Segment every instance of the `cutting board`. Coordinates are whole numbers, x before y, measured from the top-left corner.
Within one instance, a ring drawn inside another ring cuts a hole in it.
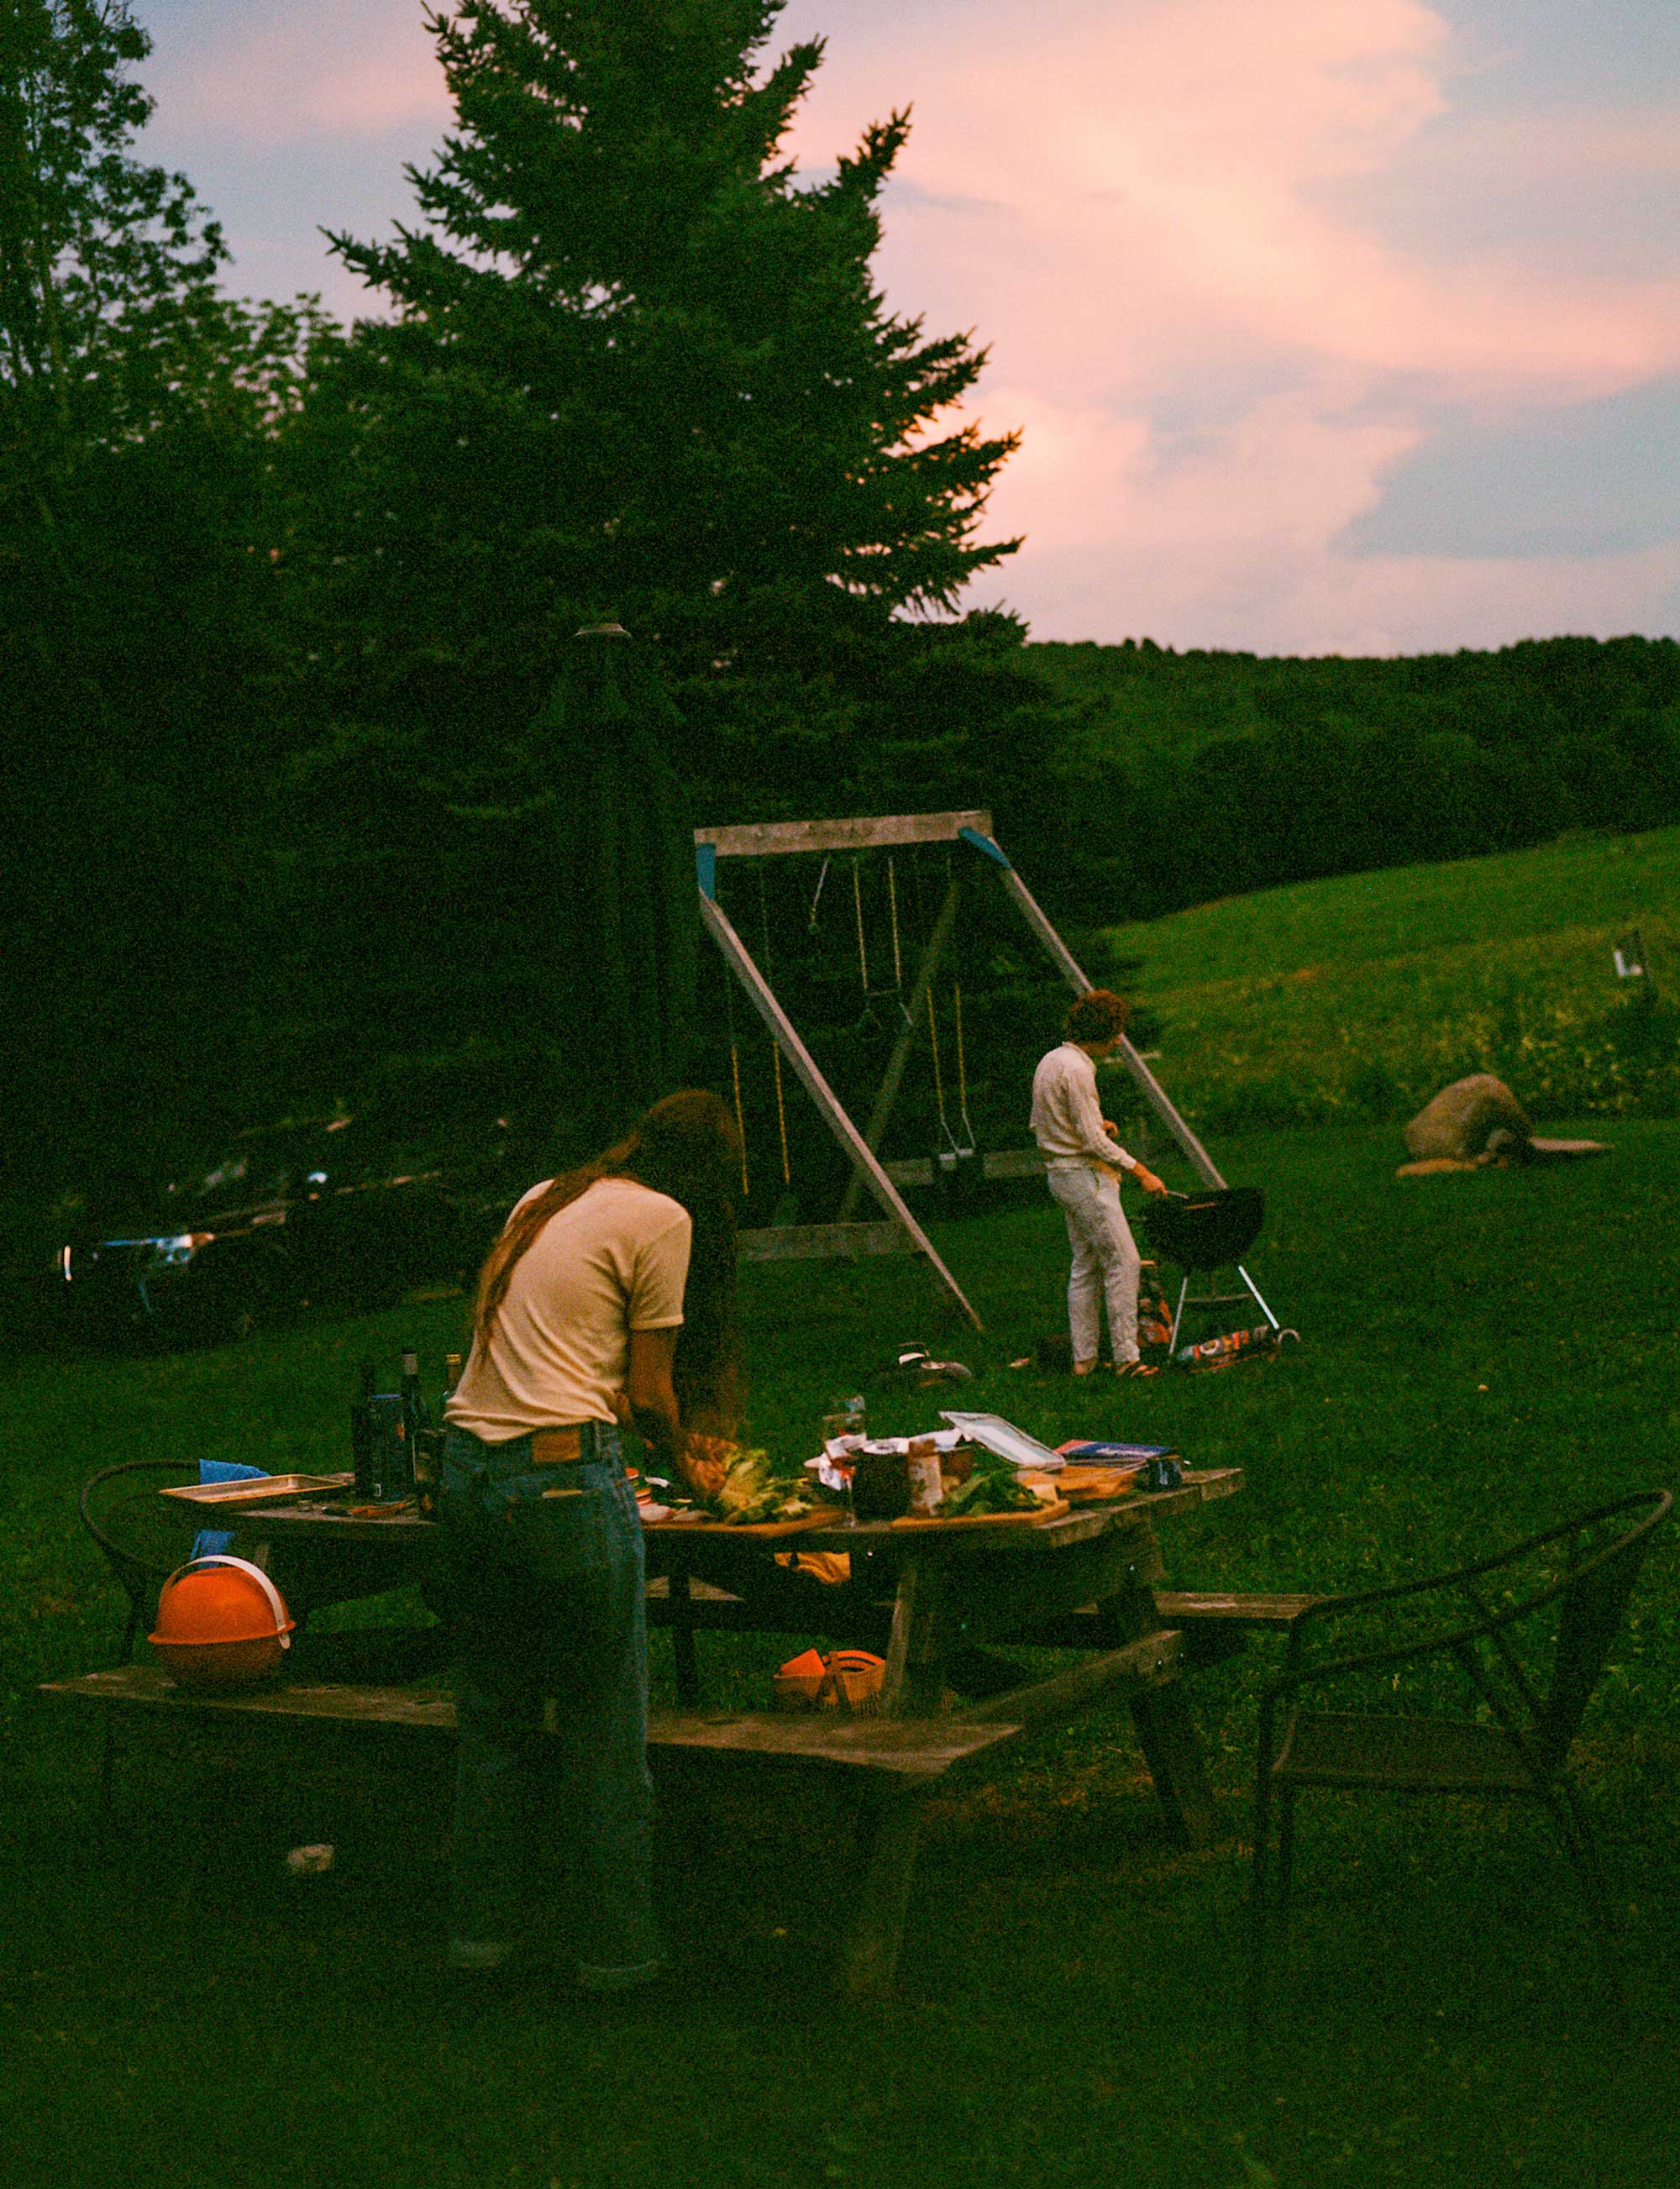
[[[698,1518],[672,1517],[659,1522],[643,1521],[644,1532],[653,1534],[697,1534],[733,1540],[771,1541],[842,1522],[846,1516],[839,1507],[818,1507],[798,1518],[754,1524],[738,1524]]]
[[[1058,1492],[1074,1505],[1111,1501],[1130,1495],[1138,1488],[1141,1475],[1141,1469],[1070,1464],[1056,1479]]]
[[[937,1531],[947,1534],[970,1530],[1033,1528],[1066,1516],[1071,1508],[1067,1502],[1059,1497],[1054,1503],[1040,1506],[1035,1511],[964,1516],[946,1519],[936,1516],[908,1516],[893,1520],[891,1524],[895,1532]]]

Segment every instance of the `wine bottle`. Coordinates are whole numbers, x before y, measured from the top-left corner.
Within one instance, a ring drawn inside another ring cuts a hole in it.
[[[404,1403],[404,1420],[412,1427],[418,1427],[425,1419],[424,1405],[421,1395],[418,1355],[415,1349],[408,1346],[402,1352],[402,1393]]]
[[[451,1351],[445,1355],[445,1373],[436,1424],[424,1423],[418,1432],[416,1448],[417,1503],[423,1518],[436,1518],[443,1482],[447,1406],[462,1371],[462,1355]]]
[[[375,1387],[375,1371],[371,1362],[363,1360],[359,1370],[359,1394],[352,1400],[350,1411],[351,1442],[356,1496],[368,1501],[373,1495],[373,1428],[371,1403]]]
[[[417,1350],[411,1347],[403,1349],[401,1383],[402,1431],[406,1450],[410,1478],[409,1490],[423,1512],[435,1510],[436,1475],[425,1404],[421,1395]]]

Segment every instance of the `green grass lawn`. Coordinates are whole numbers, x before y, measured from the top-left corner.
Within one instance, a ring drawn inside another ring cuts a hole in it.
[[[206,1454],[305,1468],[342,1464],[354,1361],[415,1332],[434,1365],[461,1325],[461,1303],[435,1303],[354,1324],[316,1323],[220,1351],[146,1360],[14,1359],[6,1373],[11,1450],[3,1499],[5,1929],[0,2009],[12,2183],[167,2181],[175,2189],[375,2181],[390,2189],[472,2185],[1106,2184],[1167,2189],[1321,2189],[1321,2185],[1664,2185],[1672,2180],[1680,1943],[1680,1536],[1660,1542],[1588,1725],[1584,1775],[1627,1925],[1636,2026],[1625,2034],[1604,2018],[1570,1876],[1541,1819],[1321,1798],[1303,1823],[1302,1902],[1270,2054],[1246,2080],[1236,2017],[1255,1689],[1269,1647],[1195,1677],[1227,1837],[1195,1855],[1165,1842],[1123,1711],[1045,1728],[935,1807],[895,2005],[860,2009],[827,1988],[826,1849],[811,1830],[773,1816],[738,1818],[701,1869],[665,1876],[686,1983],[662,2024],[612,2033],[542,1981],[463,2005],[438,1979],[440,1787],[378,1806],[297,1788],[208,1820],[167,1772],[129,1780],[124,1839],[104,1853],[93,1832],[93,1727],[37,1700],[36,1683],[110,1661],[121,1602],[74,1519],[77,1482],[115,1457]],[[821,1411],[908,1336],[953,1349],[981,1372],[974,1398],[1043,1433],[1172,1437],[1195,1462],[1243,1464],[1247,1489],[1163,1535],[1172,1579],[1184,1585],[1347,1588],[1456,1562],[1623,1490],[1673,1480],[1680,1409],[1680,1124],[1621,1119],[1613,1157],[1570,1169],[1396,1180],[1392,1126],[1255,1134],[1214,1151],[1233,1179],[1264,1185],[1273,1211],[1253,1269],[1302,1344],[1278,1367],[1093,1392],[1010,1372],[1006,1363],[1060,1319],[1064,1245],[1055,1212],[1036,1199],[940,1234],[990,1326],[979,1340],[941,1326],[909,1265],[759,1267],[744,1273],[754,1434],[802,1457]],[[767,1669],[811,1637],[709,1645],[719,1693],[761,1699]],[[319,1836],[338,1844],[340,1868],[307,1891],[282,1884],[280,1849]],[[930,1404],[908,1399],[875,1415],[889,1428],[930,1418]],[[209,1829],[223,1854],[199,1875],[194,1842]]]
[[[1348,876],[1235,897],[1111,931],[1119,950],[1144,960],[1138,993],[1164,1021],[1159,1070],[1191,1115],[1221,1127],[1408,1113],[1448,1081],[1474,1071],[1496,1072],[1538,1117],[1586,1111],[1673,1116],[1680,1106],[1680,1027],[1642,1023],[1613,967],[1612,951],[1632,925],[1641,925],[1657,980],[1671,1001],[1680,993],[1680,829],[1635,836],[1581,836],[1507,855]]]

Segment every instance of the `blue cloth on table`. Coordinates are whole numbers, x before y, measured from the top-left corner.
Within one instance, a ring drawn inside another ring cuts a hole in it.
[[[200,1484],[222,1483],[261,1478],[268,1470],[234,1462],[218,1462],[201,1458],[199,1463]],[[235,1537],[233,1530],[202,1529],[196,1534],[191,1553],[193,1558],[229,1553]]]

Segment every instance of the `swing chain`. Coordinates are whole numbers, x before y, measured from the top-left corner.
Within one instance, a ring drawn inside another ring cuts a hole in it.
[[[894,859],[889,855],[887,870],[890,925],[894,975],[892,983],[878,990],[871,987],[861,887],[862,856],[852,859],[852,885],[861,987],[865,1007],[858,1022],[860,1027],[874,1021],[874,1003],[878,999],[891,996],[907,1029],[912,1023],[909,1010],[904,999],[902,942]]]
[[[831,858],[825,855],[812,901],[807,925],[807,933],[816,932],[821,897],[831,863]]]
[[[953,1005],[954,1009],[959,1111],[964,1129],[966,1146],[958,1151],[960,1155],[972,1156],[976,1150],[976,1134],[967,1108],[965,1059],[962,1011],[962,993],[959,982],[953,982]]]
[[[724,981],[727,1027],[730,1056],[735,1113],[740,1151],[742,1196],[744,1203],[750,1195],[747,1155],[747,1137],[743,1100],[738,1041],[736,1027],[733,980],[726,969]]]
[[[931,1056],[936,1106],[940,1125],[952,1157],[959,1160],[974,1156],[976,1149],[973,1130],[966,1109],[966,1086],[960,1012],[960,993],[958,989],[956,1010],[959,1108],[967,1136],[966,1145],[959,1143],[948,1119],[940,1055],[934,993],[931,982],[927,993]]]

